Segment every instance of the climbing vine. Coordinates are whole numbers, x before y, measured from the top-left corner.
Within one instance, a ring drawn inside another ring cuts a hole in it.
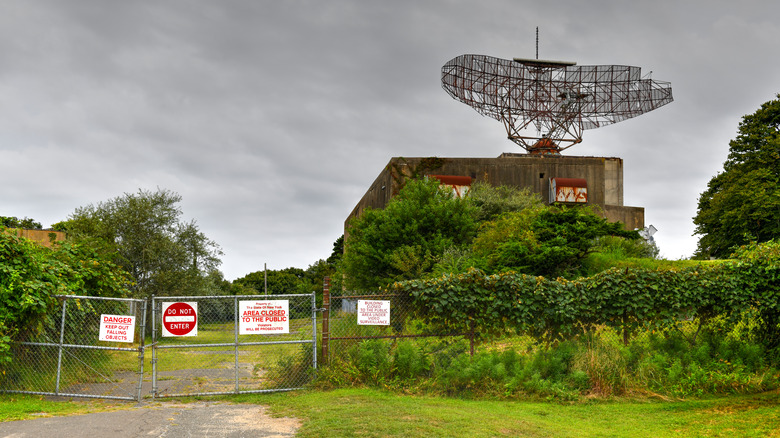
[[[0,227],[0,367],[11,360],[10,342],[40,328],[43,318],[56,304],[55,294],[109,296],[124,296],[130,293],[127,288],[130,283],[125,272],[113,263],[99,256],[93,249],[77,244],[65,243],[59,244],[53,249],[42,246],[34,242],[5,232]]]
[[[446,163],[446,159],[437,157],[429,157],[423,158],[416,165],[412,165],[404,157],[400,157],[398,162],[391,162],[387,168],[394,183],[393,196],[397,195],[398,193],[408,180],[421,178],[430,172],[441,168]]]
[[[456,275],[447,274],[437,278],[394,283],[393,287],[412,296],[416,301],[419,315],[427,322],[450,329],[468,331],[472,325],[483,334],[498,334],[512,332],[527,334],[541,341],[554,341],[585,332],[596,326],[606,326],[628,335],[642,327],[658,329],[673,328],[682,321],[695,318],[703,322],[715,317],[735,317],[745,311],[756,311],[763,316],[761,330],[770,348],[780,340],[777,317],[780,294],[780,241],[742,248],[734,260],[679,269],[611,269],[595,275],[574,280],[552,279],[510,272],[488,275],[477,269]]]

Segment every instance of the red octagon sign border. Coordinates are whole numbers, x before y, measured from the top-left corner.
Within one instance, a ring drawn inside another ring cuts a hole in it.
[[[167,306],[163,312],[163,326],[170,336],[185,336],[197,328],[197,312],[191,305],[185,302],[174,302]],[[187,317],[192,316],[192,321],[168,321],[170,316],[179,318],[177,317]]]

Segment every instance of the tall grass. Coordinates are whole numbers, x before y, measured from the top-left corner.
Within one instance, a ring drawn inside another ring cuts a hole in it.
[[[653,270],[660,269],[692,267],[703,264],[723,263],[724,261],[678,260],[667,260],[658,258],[657,249],[642,240],[636,241],[631,241],[623,238],[611,236],[602,236],[598,241],[591,252],[585,258],[582,263],[583,267],[582,275],[593,275],[611,268],[636,268]]]
[[[755,393],[780,387],[780,370],[765,361],[762,346],[748,340],[734,338],[734,334],[705,330],[694,345],[684,332],[647,333],[624,345],[621,336],[607,329],[601,329],[579,337],[548,346],[534,344],[518,339],[502,339],[481,346],[479,353],[469,356],[467,340],[368,340],[355,345],[320,372],[317,384],[321,387],[339,387],[363,385],[412,392],[479,397],[538,397],[562,400],[574,400],[582,397],[645,396],[682,397],[727,394]]]

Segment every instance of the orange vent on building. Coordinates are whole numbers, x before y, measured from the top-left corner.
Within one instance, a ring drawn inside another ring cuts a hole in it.
[[[588,203],[587,183],[586,179],[574,178],[550,178],[550,203]]]
[[[437,179],[443,185],[450,186],[453,190],[454,194],[459,197],[463,197],[468,193],[470,186],[472,182],[472,178],[465,176],[443,175],[429,175],[429,177]]]

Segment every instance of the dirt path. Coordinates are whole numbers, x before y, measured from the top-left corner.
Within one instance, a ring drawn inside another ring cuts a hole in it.
[[[132,438],[142,436],[175,438],[186,437],[293,437],[300,426],[300,421],[292,418],[274,418],[268,415],[263,406],[217,402],[177,403],[173,402],[156,402],[143,406],[139,406],[123,410],[74,416],[41,418],[29,420],[0,423],[0,438],[11,438],[44,437],[51,438],[93,437]]]
[[[173,371],[164,371],[158,372],[157,381],[157,397],[165,397],[174,394],[228,393],[236,390],[236,371],[228,367],[222,368],[194,369],[184,369]],[[111,380],[107,381],[73,384],[62,390],[63,394],[74,394],[99,396],[129,397],[135,399],[138,393],[138,374],[134,372],[117,372],[111,376]],[[262,377],[263,372],[257,372],[253,375],[249,366],[245,365],[238,370],[238,382],[240,387],[244,389],[267,389],[260,386],[263,382]],[[142,398],[149,398],[152,393],[152,377],[150,373],[143,376],[141,394]]]

